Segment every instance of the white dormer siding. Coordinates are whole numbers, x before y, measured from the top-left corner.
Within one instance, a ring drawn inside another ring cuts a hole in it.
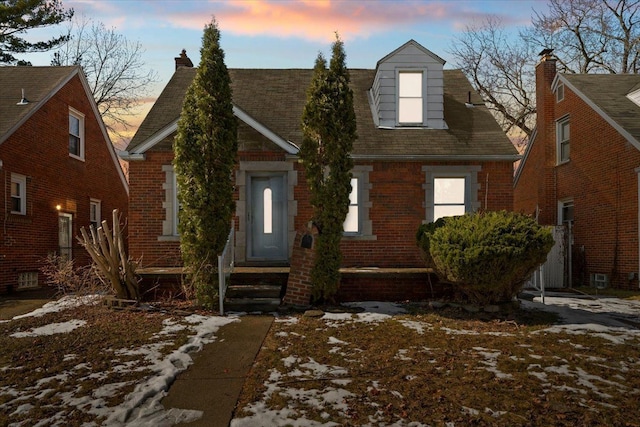
[[[411,40],[378,62],[375,77],[370,93],[371,107],[375,123],[382,128],[423,127],[437,129],[445,129],[443,92],[443,66],[445,61],[416,42]],[[422,93],[417,93],[418,88]]]

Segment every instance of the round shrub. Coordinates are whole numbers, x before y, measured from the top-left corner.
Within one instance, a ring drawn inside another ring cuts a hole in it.
[[[433,260],[435,269],[443,279],[453,284],[470,302],[483,305],[497,303],[512,300],[521,289],[523,284],[536,268],[545,261],[547,255],[554,243],[551,231],[537,224],[532,217],[512,212],[501,211],[472,214],[447,218],[443,226],[436,229],[429,238],[429,253]]]

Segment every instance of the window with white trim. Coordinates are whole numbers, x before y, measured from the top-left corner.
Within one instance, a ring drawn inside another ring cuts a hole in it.
[[[462,215],[469,212],[474,212],[482,206],[478,200],[478,192],[480,187],[477,176],[482,167],[476,165],[444,166],[423,166],[422,169],[425,173],[425,183],[423,187],[425,191],[425,222],[429,223],[443,217]]]
[[[11,176],[11,208],[10,212],[13,214],[26,215],[26,185],[27,181],[26,176],[12,173]]]
[[[83,160],[84,160],[85,153],[84,140],[84,115],[70,107],[69,112],[69,156]]]
[[[573,223],[574,219],[574,203],[573,199],[563,200],[558,202],[558,225],[566,225],[570,223]]]
[[[101,226],[101,201],[96,199],[90,199],[90,224],[96,229]]]
[[[568,116],[557,121],[557,164],[561,163],[566,162],[570,160],[570,121]]]
[[[564,98],[564,84],[561,83],[557,86],[556,91],[556,102],[559,102],[563,100]]]
[[[423,124],[423,71],[400,71],[398,74],[398,122],[401,124]]]

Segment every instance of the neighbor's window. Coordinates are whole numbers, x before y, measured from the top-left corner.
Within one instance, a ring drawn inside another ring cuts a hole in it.
[[[421,124],[423,121],[423,72],[406,72],[402,71],[398,75],[398,122],[404,124],[412,124],[410,123]]]
[[[451,216],[464,215],[466,211],[465,198],[465,189],[466,179],[463,177],[436,177],[434,180],[434,221],[440,218]]]
[[[14,214],[26,215],[26,177],[22,175],[15,174],[11,174],[11,213]]]
[[[557,122],[557,149],[558,163],[569,161],[570,157],[570,122],[568,117],[562,119]]]
[[[564,98],[564,84],[560,84],[557,86],[556,93],[556,102],[559,102],[563,100]]]
[[[558,220],[559,225],[566,225],[571,222],[572,224],[574,220],[574,204],[573,200],[559,201],[559,211],[558,209],[559,217],[559,222]]]
[[[360,232],[359,202],[358,189],[358,178],[351,178],[351,185],[352,189],[349,198],[349,208],[347,216],[343,224],[344,233],[349,234],[356,234]]]
[[[96,229],[101,226],[101,201],[96,199],[91,199],[90,204],[90,223]]]
[[[84,159],[84,116],[80,113],[70,108],[69,113],[69,154],[73,157]]]

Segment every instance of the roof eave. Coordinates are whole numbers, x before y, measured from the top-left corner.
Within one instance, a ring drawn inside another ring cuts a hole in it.
[[[235,116],[284,150],[289,155],[294,155],[298,153],[299,147],[292,142],[284,139],[255,119],[243,110],[235,105],[233,105],[233,112]],[[177,131],[178,118],[130,151],[125,154],[134,160],[144,160],[144,157],[139,157],[152,148],[158,143],[173,133]],[[121,153],[120,157],[123,158]]]
[[[359,161],[477,161],[481,162],[496,161],[506,161],[515,162],[523,157],[519,154],[498,154],[476,155],[464,155],[446,154],[442,155],[424,154],[400,154],[396,155],[370,154],[351,154],[351,159]],[[288,158],[295,158],[298,156],[292,155]]]

